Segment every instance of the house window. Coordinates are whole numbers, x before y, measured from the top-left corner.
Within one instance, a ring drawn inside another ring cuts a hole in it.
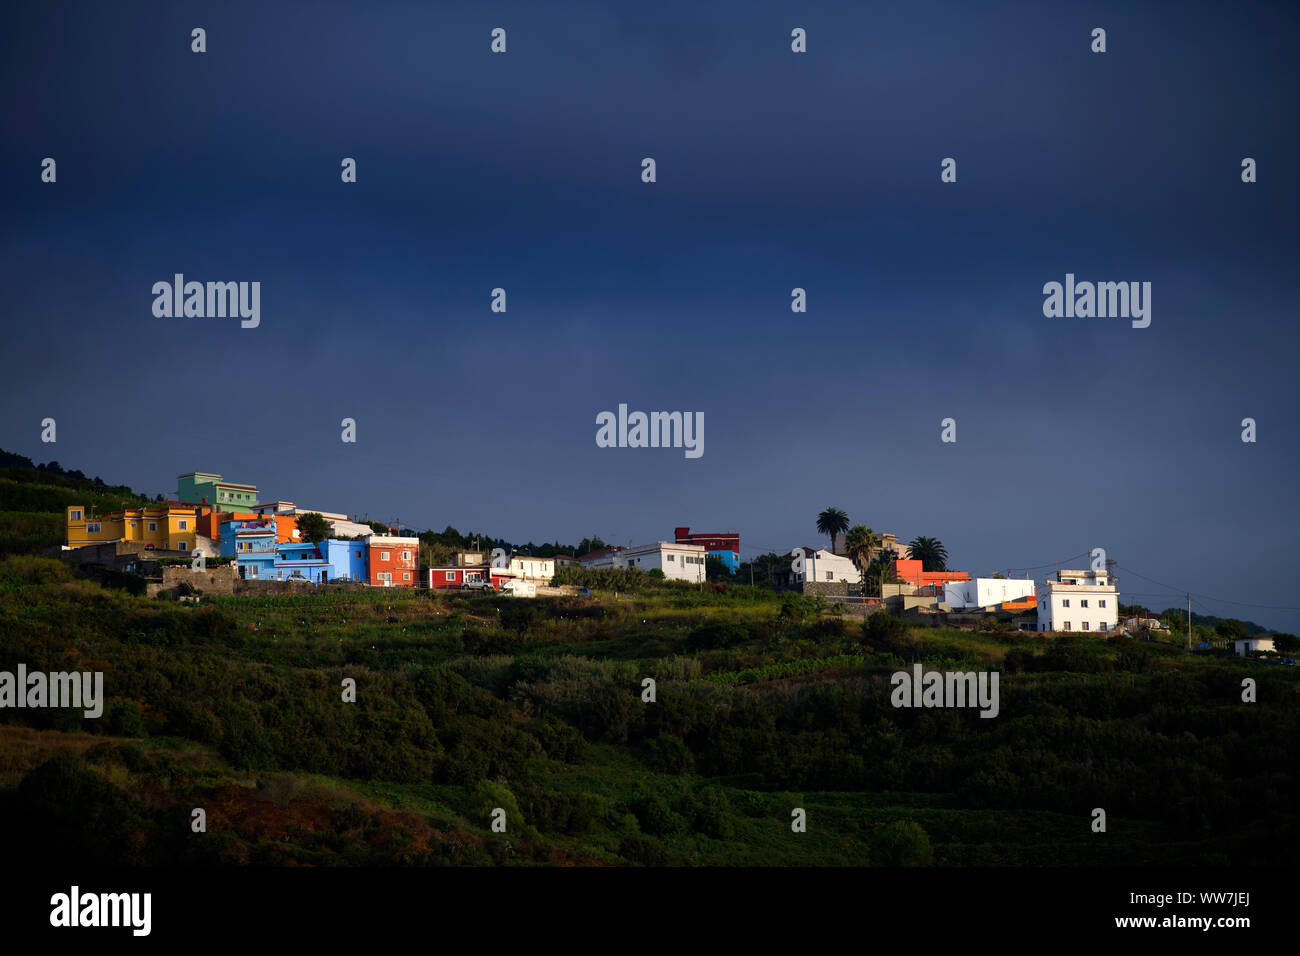
[[[453,571],[445,572],[445,580],[450,581],[455,581],[456,577],[456,573]]]
[[[409,561],[411,554],[409,551],[402,551],[401,554],[401,561]]]
[[[1070,601],[1067,597],[1067,599],[1063,599],[1062,604],[1063,607],[1070,607]]]
[[[178,521],[178,530],[188,530],[187,520],[182,519]]]
[[[97,533],[101,531],[101,522],[89,522],[86,527],[86,531],[89,533]]]
[[[411,576],[410,572],[404,572],[403,578],[407,581],[411,580]]]
[[[666,559],[670,562],[674,562],[675,560],[675,556],[671,554],[669,554]]]
[[[827,581],[833,581],[833,573],[834,572],[830,571],[825,572]]]
[[[1101,599],[1100,601],[1099,599],[1099,607],[1104,608],[1106,607],[1106,601],[1105,599]]]
[[[1081,599],[1081,607],[1086,608],[1088,607],[1088,599]],[[1085,625],[1085,630],[1087,629]]]
[[[1083,621],[1081,629],[1084,631],[1088,631],[1090,628],[1089,622]]]
[[[386,562],[390,560],[390,552],[382,551],[380,554],[380,560]]]
[[[1071,631],[1071,622],[1065,620],[1063,629],[1066,631]]]
[[[148,523],[148,530],[151,532],[157,532],[157,523],[152,521]]]
[[[187,545],[185,541],[179,541],[177,548],[182,551],[188,550]]]
[[[70,520],[75,521],[80,521],[82,518],[82,510],[73,509],[70,514]]]

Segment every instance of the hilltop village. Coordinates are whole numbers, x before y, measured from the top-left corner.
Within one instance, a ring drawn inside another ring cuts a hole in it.
[[[667,581],[704,585],[711,567],[735,578],[742,568],[739,532],[697,532],[678,526],[670,539],[629,546],[603,545],[585,553],[522,553],[517,549],[456,550],[439,561],[412,531],[281,500],[262,502],[255,484],[230,481],[215,473],[191,472],[178,476],[176,499],[98,515],[79,504],[66,507],[65,558],[77,564],[94,564],[157,577],[154,591],[195,579],[189,572],[202,572],[207,583],[232,594],[245,584],[310,585],[343,584],[370,587],[482,590],[523,597],[567,591],[565,569],[607,570],[636,569]],[[829,531],[828,547],[802,545],[762,562],[765,585],[819,596],[856,614],[884,610],[938,624],[969,624],[982,617],[1007,621],[1020,630],[1110,632],[1126,625],[1163,629],[1157,618],[1121,620],[1117,580],[1107,569],[1061,569],[1041,587],[1030,578],[982,577],[948,568],[942,544],[927,537],[904,545],[895,534],[841,526],[833,508],[830,526],[819,517],[819,529]],[[757,562],[747,564],[751,580]]]

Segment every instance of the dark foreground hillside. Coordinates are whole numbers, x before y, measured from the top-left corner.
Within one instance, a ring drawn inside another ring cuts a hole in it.
[[[1297,671],[1225,658],[1191,657],[1177,647],[1103,638],[1044,639],[1015,634],[868,628],[807,601],[739,587],[701,593],[658,585],[638,593],[531,601],[375,591],[216,599],[196,605],[136,597],[77,578],[58,561],[16,555],[0,561],[0,670],[104,671],[107,703],[101,719],[59,710],[0,709],[0,838],[14,851],[75,852],[88,863],[720,865],[1289,865],[1300,847]],[[941,670],[998,670],[1001,713],[983,720],[975,709],[895,709],[888,676],[916,661]],[[1258,703],[1241,702],[1242,677],[1258,681]],[[1094,807],[1108,814],[1105,834],[1090,829]],[[191,831],[193,809],[206,812],[207,833]],[[646,677],[657,681],[655,703],[641,700]],[[489,828],[496,808],[505,810],[506,833]],[[342,701],[344,679],[356,681],[356,703]],[[795,808],[806,813],[806,833],[790,828]]]

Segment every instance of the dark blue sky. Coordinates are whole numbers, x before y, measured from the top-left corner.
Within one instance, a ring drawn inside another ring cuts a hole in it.
[[[147,490],[173,492],[178,473],[207,469],[310,506],[533,540],[655,540],[678,526],[740,530],[746,552],[815,543],[815,513],[832,504],[879,531],[941,537],[956,567],[980,573],[1052,562],[1101,545],[1118,563],[1124,596],[1161,608],[1182,598],[1127,571],[1203,595],[1193,607],[1300,632],[1300,612],[1222,603],[1300,607],[1292,569],[1297,542],[1296,225],[1297,8],[1294,4],[780,3],[410,3],[386,4],[16,4],[0,40],[4,410],[0,446]],[[1081,279],[1152,282],[1152,326],[1136,331],[1123,319],[1045,319],[1041,287],[1070,271]],[[595,415],[622,402],[634,409],[704,411],[705,454],[595,447]],[[177,272],[196,280],[262,282],[261,327],[244,331],[234,319],[155,319],[151,286]],[[40,444],[39,421],[57,418],[58,445]],[[341,157],[358,159],[358,183],[339,182]],[[792,287],[808,289],[808,314],[789,312]],[[1259,183],[1239,181],[1243,156],[1259,160]],[[939,161],[957,158],[958,183],[939,183]],[[508,30],[508,54],[489,53],[490,30]],[[790,29],[808,30],[808,54],[790,53]],[[339,441],[341,418],[358,420],[358,444]],[[490,313],[490,290],[505,287],[510,311]],[[58,183],[39,182],[43,157],[58,160]],[[1259,442],[1241,443],[1241,418],[1258,420]],[[658,183],[640,182],[642,157],[658,160]],[[190,53],[192,27],[206,28],[208,53]],[[1108,53],[1091,54],[1089,32],[1108,30]],[[957,419],[957,444],[940,443],[942,418]]]

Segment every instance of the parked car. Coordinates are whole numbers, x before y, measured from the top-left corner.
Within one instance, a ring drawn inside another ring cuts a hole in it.
[[[474,579],[466,581],[460,585],[460,589],[465,590],[480,590],[495,591],[496,589],[490,580]]]
[[[590,596],[592,592],[589,587],[580,587],[576,592],[576,594],[586,596]]]

